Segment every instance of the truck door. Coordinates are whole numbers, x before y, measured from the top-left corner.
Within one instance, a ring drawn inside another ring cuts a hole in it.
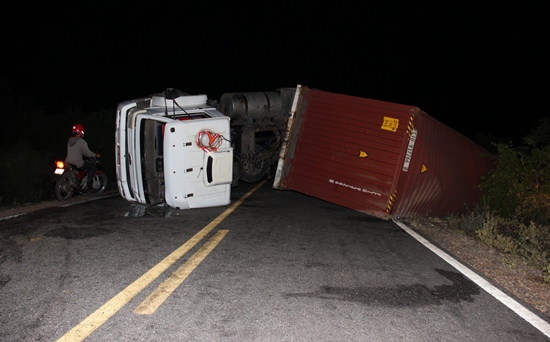
[[[172,207],[181,209],[227,205],[230,201],[230,190],[232,179],[233,151],[229,140],[230,135],[229,118],[224,117],[211,118],[182,121],[173,121],[166,124],[164,131],[164,140],[163,144],[164,158],[165,198],[167,204]],[[210,132],[218,136],[214,146],[207,146],[201,145],[199,139],[201,133]]]

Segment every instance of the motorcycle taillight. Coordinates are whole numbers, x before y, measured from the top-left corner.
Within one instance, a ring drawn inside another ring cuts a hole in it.
[[[62,161],[56,161],[56,168],[63,169],[65,168],[65,163]]]

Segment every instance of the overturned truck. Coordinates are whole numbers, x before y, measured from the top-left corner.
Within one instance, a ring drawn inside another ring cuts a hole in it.
[[[273,189],[296,191],[384,219],[414,215],[445,215],[473,208],[480,196],[478,185],[483,177],[493,168],[489,153],[464,136],[431,117],[417,107],[327,92],[299,85],[295,88],[281,88],[274,91],[224,93],[218,101],[209,100],[206,95],[191,95],[172,89],[140,99],[123,102],[117,108],[116,152],[118,189],[124,199],[129,201],[148,204],[164,203],[171,207],[182,209],[230,204],[230,190],[241,181],[253,183],[267,177],[274,177]]]
[[[266,92],[234,93],[223,94],[219,102],[210,100],[206,95],[193,95],[169,88],[162,92],[145,97],[123,102],[118,105],[116,115],[116,168],[118,189],[122,197],[129,201],[144,204],[155,204],[164,203],[171,207],[182,209],[227,205],[230,201],[230,188],[237,185],[239,180],[252,183],[261,179],[274,170],[289,112],[289,108],[295,94],[295,88]]]

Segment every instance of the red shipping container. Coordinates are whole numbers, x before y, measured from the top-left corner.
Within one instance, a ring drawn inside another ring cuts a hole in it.
[[[440,216],[463,212],[474,207],[481,194],[478,186],[481,180],[493,167],[489,153],[466,137],[431,117],[417,107],[327,92],[298,86],[273,187],[277,189],[293,190],[384,219],[420,215]]]

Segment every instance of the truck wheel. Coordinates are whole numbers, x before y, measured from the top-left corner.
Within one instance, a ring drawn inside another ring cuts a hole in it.
[[[259,145],[255,145],[255,151],[252,156],[245,157],[240,160],[239,179],[245,182],[250,183],[255,183],[261,180],[266,175],[269,170],[270,164],[269,166],[270,161],[268,157],[268,151],[264,149]]]

